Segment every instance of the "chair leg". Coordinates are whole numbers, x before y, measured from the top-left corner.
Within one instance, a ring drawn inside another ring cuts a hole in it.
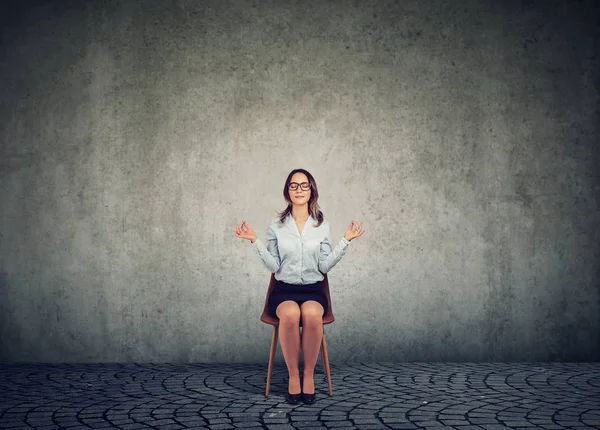
[[[323,333],[321,349],[322,347],[322,359],[325,369],[325,373],[326,373],[329,391],[329,395],[332,396],[332,385],[330,368],[326,342],[324,333]]]
[[[270,350],[269,359],[267,379],[266,386],[265,396],[268,397],[270,388],[270,384],[273,366],[276,353],[276,349],[278,337],[278,327],[273,325],[273,330]]]

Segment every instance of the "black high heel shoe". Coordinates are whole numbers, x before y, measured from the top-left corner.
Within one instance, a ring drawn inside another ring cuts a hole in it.
[[[302,393],[295,394],[291,394],[288,392],[286,397],[286,401],[290,404],[294,405],[298,403],[300,400],[302,396]]]
[[[302,400],[304,404],[310,405],[316,402],[316,393],[314,392],[311,394],[306,393],[302,392]],[[303,378],[302,380],[302,387],[303,385]]]
[[[305,404],[309,405],[315,403],[316,399],[316,393],[310,394],[303,393],[302,395],[302,399]]]

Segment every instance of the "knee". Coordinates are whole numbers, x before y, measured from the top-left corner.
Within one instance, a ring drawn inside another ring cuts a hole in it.
[[[284,329],[298,328],[300,319],[300,313],[299,309],[285,309],[278,313],[279,321],[280,328]]]
[[[319,307],[319,309],[310,308],[302,311],[302,321],[303,327],[308,328],[314,328],[322,326],[322,312]]]

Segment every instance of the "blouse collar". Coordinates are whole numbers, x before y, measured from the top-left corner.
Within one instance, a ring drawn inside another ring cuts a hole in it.
[[[288,213],[288,217],[291,218],[292,221],[294,221],[293,216],[292,217],[291,213],[292,212]],[[312,217],[312,216],[309,212],[309,215],[306,221],[310,220]]]

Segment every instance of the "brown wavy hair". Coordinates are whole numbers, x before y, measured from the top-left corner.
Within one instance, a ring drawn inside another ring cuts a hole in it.
[[[295,173],[302,173],[306,175],[311,186],[311,196],[308,202],[308,208],[309,214],[318,222],[314,227],[319,227],[322,223],[324,219],[324,216],[318,205],[318,196],[319,196],[316,182],[314,178],[307,170],[299,168],[300,169],[295,169],[290,172],[285,182],[283,189],[283,196],[288,205],[283,211],[278,213],[280,222],[282,226],[288,214],[292,213],[292,203],[289,194],[288,186],[292,178]]]

